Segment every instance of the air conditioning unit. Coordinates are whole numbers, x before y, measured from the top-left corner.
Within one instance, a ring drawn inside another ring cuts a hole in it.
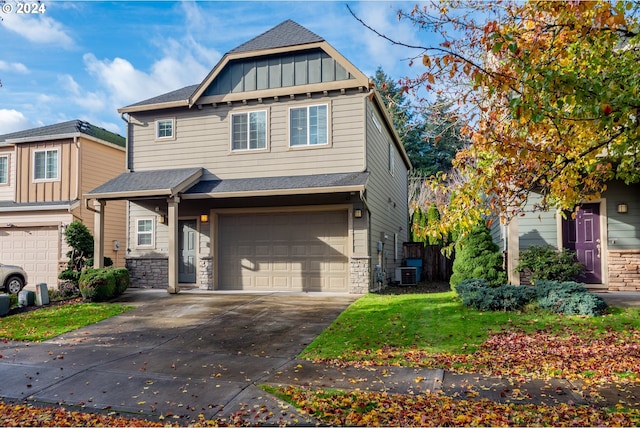
[[[400,285],[406,286],[411,285],[417,285],[417,271],[416,267],[400,267],[395,269],[395,281]]]

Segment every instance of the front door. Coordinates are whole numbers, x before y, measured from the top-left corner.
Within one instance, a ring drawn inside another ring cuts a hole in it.
[[[178,249],[179,255],[178,278],[179,283],[196,283],[196,251],[197,233],[196,229],[197,225],[196,220],[179,220],[179,226]]]
[[[575,251],[578,259],[585,267],[585,272],[584,277],[580,279],[585,283],[594,284],[602,284],[601,245],[599,207],[598,203],[582,204],[576,213],[575,219],[571,219],[571,213],[567,213],[567,218],[563,220],[563,247]]]

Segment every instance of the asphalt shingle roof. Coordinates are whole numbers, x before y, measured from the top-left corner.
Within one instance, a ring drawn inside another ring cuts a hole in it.
[[[321,42],[325,40],[302,26],[291,20],[287,20],[258,36],[250,40],[231,50],[229,53],[237,53],[278,48],[283,47],[301,45],[312,43]]]
[[[195,91],[198,88],[199,84],[195,84],[170,92],[127,106],[127,107],[131,107],[143,105],[148,105],[160,103],[166,103],[185,100],[189,98]]]
[[[90,191],[87,195],[100,195],[112,193],[120,193],[150,191],[158,191],[160,195],[164,191],[170,190],[180,185],[202,169],[198,168],[187,168],[163,170],[157,170],[123,173],[94,189]]]
[[[214,194],[241,192],[264,191],[320,188],[329,188],[359,186],[364,186],[368,178],[368,172],[360,172],[358,173],[320,174],[290,177],[288,176],[217,180],[200,181],[186,191],[184,195],[195,194]]]
[[[102,128],[93,125],[88,122],[79,120],[73,120],[65,122],[16,132],[2,135],[0,135],[0,143],[4,143],[14,139],[46,137],[69,134],[81,133],[90,136],[124,147],[126,142],[124,137]]]

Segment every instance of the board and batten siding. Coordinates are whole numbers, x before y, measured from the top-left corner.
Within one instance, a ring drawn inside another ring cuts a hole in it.
[[[15,152],[15,148],[12,146],[0,148],[0,157],[7,156],[8,162],[8,182],[5,184],[0,184],[0,201],[14,201],[15,195],[16,171],[16,165],[15,161],[16,157]]]
[[[132,114],[133,144],[135,155],[133,168],[137,171],[202,166],[205,170],[204,180],[308,175],[314,173],[337,173],[363,171],[365,167],[362,118],[363,112],[362,94],[336,96],[326,96],[274,102],[270,101],[262,104],[251,102],[246,105],[235,105],[231,108],[225,105],[205,106],[201,109],[176,109],[157,112],[153,115],[143,114]],[[330,116],[328,145],[297,148],[289,148],[289,108],[327,103]],[[267,110],[267,150],[230,152],[230,122],[232,113]],[[155,138],[155,118],[175,118],[175,139],[157,142]]]
[[[92,140],[85,139],[80,137],[80,168],[79,183],[81,190],[81,194],[85,194],[125,171],[125,149],[112,145],[102,144]],[[123,267],[126,253],[126,201],[108,201],[105,207],[104,232],[104,255],[113,259],[115,267]],[[86,208],[83,202],[74,214],[81,219],[94,236],[94,213]],[[119,241],[121,250],[115,251],[113,241]],[[88,207],[93,208],[91,200]]]
[[[23,143],[17,146],[16,166],[19,176],[16,186],[16,202],[21,203],[75,200],[80,197],[76,178],[78,173],[78,148],[74,143],[72,139],[47,142]],[[38,182],[33,181],[34,153],[40,150],[58,150],[58,159],[59,175],[57,180]]]
[[[402,256],[402,244],[408,240],[408,209],[407,186],[408,170],[399,151],[393,142],[390,132],[385,126],[380,113],[369,100],[365,98],[367,116],[366,120],[367,150],[367,169],[370,173],[367,194],[367,201],[370,211],[370,248],[372,275],[376,264],[381,260],[378,259],[377,242],[382,241],[384,245],[383,264],[382,268],[386,273],[386,278],[394,278],[395,268],[401,266]],[[394,170],[392,175],[389,169],[389,144],[394,146]],[[380,131],[371,115],[376,115],[376,122],[381,125]]]

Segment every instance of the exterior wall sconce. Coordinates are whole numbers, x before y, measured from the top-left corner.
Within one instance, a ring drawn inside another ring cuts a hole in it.
[[[624,202],[620,202],[622,203],[618,203],[617,208],[617,212],[623,214],[629,213],[628,212],[628,204]]]
[[[165,216],[161,215],[159,216],[158,217],[158,223],[163,224],[165,223]]]
[[[202,223],[206,223],[210,220],[209,219],[207,214],[201,214],[200,216],[200,220]]]
[[[362,209],[355,209],[354,212],[354,217],[357,218],[361,218],[362,216]]]

